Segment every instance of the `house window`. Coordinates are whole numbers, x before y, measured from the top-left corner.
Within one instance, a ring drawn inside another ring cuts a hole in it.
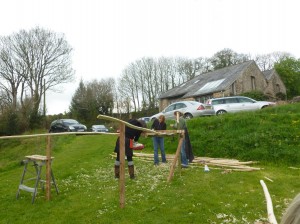
[[[213,98],[213,95],[211,94],[209,95],[205,95],[196,97],[195,100],[198,102],[204,103],[209,99]]]
[[[236,82],[234,82],[231,86],[231,93],[232,95],[236,95]]]
[[[255,79],[255,77],[253,76],[251,76],[251,86],[252,90],[256,90]]]

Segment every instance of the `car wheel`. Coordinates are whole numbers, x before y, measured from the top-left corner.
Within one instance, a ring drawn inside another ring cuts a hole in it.
[[[267,108],[269,106],[266,105],[261,108],[262,109]]]
[[[189,113],[185,114],[184,117],[185,119],[189,119],[193,118],[193,115]]]
[[[216,115],[220,115],[228,113],[224,110],[220,110],[216,112]]]

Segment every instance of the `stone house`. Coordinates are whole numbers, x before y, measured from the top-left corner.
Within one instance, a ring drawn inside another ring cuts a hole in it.
[[[286,95],[286,88],[280,77],[275,69],[270,70],[262,71],[266,79],[267,85],[263,93],[271,98],[276,98],[276,95],[280,93]]]
[[[159,106],[160,111],[172,103],[177,101],[190,100],[201,102],[205,102],[207,99],[228,96],[239,95],[246,92],[255,91],[260,91],[267,95],[271,98],[275,98],[277,93],[280,92],[286,95],[286,89],[284,84],[275,70],[267,71],[264,73],[260,70],[255,61],[251,60],[240,64],[227,67],[210,72],[198,75],[194,78],[180,85],[161,94],[159,98],[160,101]]]

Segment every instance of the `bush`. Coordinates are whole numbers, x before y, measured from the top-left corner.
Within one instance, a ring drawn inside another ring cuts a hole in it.
[[[280,92],[276,93],[276,98],[279,100],[286,100],[286,96],[287,98],[286,94],[282,93],[283,92]]]
[[[251,92],[246,92],[240,95],[244,96],[249,97],[251,98],[259,101],[263,101],[268,100],[269,97],[263,94],[262,92],[258,91],[249,91]]]

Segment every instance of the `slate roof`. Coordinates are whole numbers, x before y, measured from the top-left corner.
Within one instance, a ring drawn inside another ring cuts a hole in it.
[[[243,72],[243,71],[253,63],[256,63],[252,60],[240,64],[227,67],[207,73],[201,74],[190,80],[166,92],[161,94],[159,98],[161,99],[166,98],[178,97],[185,98],[202,95],[209,94],[214,92],[218,92],[227,89]]]
[[[273,69],[269,70],[267,70],[262,72],[264,75],[266,79],[266,80],[270,80],[271,79],[273,74],[275,70]]]

